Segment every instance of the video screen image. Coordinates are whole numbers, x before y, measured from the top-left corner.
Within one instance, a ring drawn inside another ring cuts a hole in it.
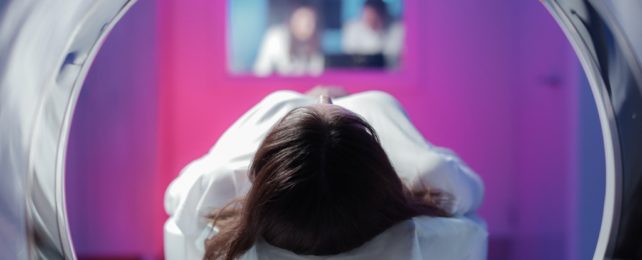
[[[281,75],[289,76],[319,75],[328,70],[366,70],[395,71],[400,69],[404,44],[403,0],[228,0],[227,50],[228,70],[233,74],[247,74],[259,76]]]

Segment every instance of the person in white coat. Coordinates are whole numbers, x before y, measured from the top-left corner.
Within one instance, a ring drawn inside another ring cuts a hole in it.
[[[387,5],[383,0],[367,0],[364,4],[360,15],[356,19],[346,22],[342,31],[342,45],[344,53],[366,55],[383,54],[386,60],[386,66],[389,68],[398,68],[402,54],[404,38],[404,28],[401,22],[393,20],[389,13]]]
[[[364,92],[335,99],[334,105],[315,105],[316,98],[290,91],[278,91],[268,96],[244,115],[226,131],[207,155],[189,164],[166,191],[165,208],[170,217],[165,225],[165,250],[167,259],[202,259],[204,255],[208,257],[251,259],[486,259],[487,229],[474,215],[483,198],[482,180],[451,151],[430,145],[413,126],[396,100],[386,93],[375,91]],[[351,127],[333,129],[330,125],[347,118]],[[324,126],[312,131],[309,125],[300,122],[314,119]],[[338,145],[330,150],[327,142]],[[323,156],[313,153],[320,150]]]
[[[298,4],[293,7],[291,13],[285,23],[271,26],[266,32],[263,39],[254,64],[254,74],[260,76],[268,76],[272,74],[289,75],[318,75],[324,70],[324,60],[320,45],[317,11],[312,5],[302,4]]]

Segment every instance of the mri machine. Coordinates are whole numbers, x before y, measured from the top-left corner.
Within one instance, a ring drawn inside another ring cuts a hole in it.
[[[69,231],[65,207],[64,164],[71,119],[78,96],[88,70],[108,32],[135,0],[67,0],[63,2],[31,0],[0,0],[0,259],[76,259]],[[597,106],[603,134],[606,166],[606,183],[602,223],[593,259],[626,259],[642,257],[642,135],[642,32],[641,26],[642,2],[637,0],[543,0],[544,4],[564,31],[572,45],[586,73]]]

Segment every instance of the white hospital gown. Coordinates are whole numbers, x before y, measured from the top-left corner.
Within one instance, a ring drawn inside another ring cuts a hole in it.
[[[382,145],[401,179],[410,187],[417,185],[430,186],[453,196],[450,211],[454,218],[416,217],[393,226],[362,246],[351,251],[330,257],[300,256],[259,240],[241,259],[374,259],[474,259],[486,259],[487,232],[483,222],[471,216],[481,204],[483,196],[483,184],[480,178],[453,153],[446,149],[433,146],[425,140],[408,119],[398,102],[388,94],[378,91],[369,91],[335,99],[334,104],[344,107],[360,115],[371,124],[379,136]],[[316,103],[318,99],[290,91],[278,91],[269,95],[246,113],[229,128],[206,155],[187,165],[167,189],[165,196],[165,209],[170,216],[165,225],[165,255],[167,259],[201,259],[204,251],[203,242],[211,232],[205,217],[215,209],[223,207],[232,199],[242,196],[249,190],[248,169],[256,149],[272,126],[292,109]]]

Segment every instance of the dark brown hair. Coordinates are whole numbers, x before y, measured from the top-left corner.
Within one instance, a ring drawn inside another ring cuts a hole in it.
[[[426,191],[417,192],[414,197],[406,188],[395,172],[372,127],[357,115],[345,109],[332,105],[318,105],[294,109],[274,126],[256,152],[249,174],[253,184],[246,197],[234,204],[214,212],[212,218],[215,225],[220,229],[219,233],[206,242],[205,259],[235,259],[249,249],[260,238],[272,245],[298,254],[315,255],[331,255],[351,250],[361,245],[395,224],[401,221],[420,215],[446,216],[446,212],[435,204]]]

